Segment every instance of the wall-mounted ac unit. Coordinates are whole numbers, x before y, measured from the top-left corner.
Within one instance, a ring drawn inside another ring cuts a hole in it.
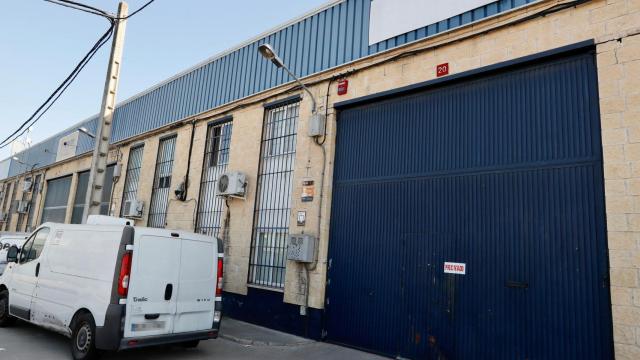
[[[21,200],[17,200],[17,203],[16,208],[18,213],[24,214],[28,212],[29,211],[30,203],[29,201]]]
[[[217,196],[228,196],[235,197],[244,198],[247,184],[246,179],[246,175],[240,172],[230,172],[222,174],[218,179],[217,184]]]
[[[144,206],[144,202],[136,199],[132,200],[126,200],[123,205],[123,217],[130,218],[142,218],[143,214]]]
[[[29,192],[31,191],[33,186],[33,182],[29,179],[30,180],[25,180],[23,184],[23,192]]]

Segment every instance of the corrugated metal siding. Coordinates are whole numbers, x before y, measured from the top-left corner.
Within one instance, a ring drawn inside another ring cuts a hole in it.
[[[0,161],[0,179],[4,179],[4,178],[8,177],[10,167],[12,160],[13,159],[9,158],[2,161]]]
[[[301,76],[306,76],[414,41],[536,1],[532,0],[502,0],[371,46],[368,45],[370,0],[346,0],[214,60],[117,107],[115,112],[112,142],[117,142],[193,115],[291,81],[283,69],[278,69],[259,55],[257,48],[261,43],[271,43],[293,72]],[[39,162],[41,166],[53,163],[56,157],[41,153],[43,147],[39,144],[28,150],[27,163]],[[93,141],[83,134],[80,138],[77,154],[85,153],[93,149]],[[59,138],[73,131],[73,129],[63,133],[47,142],[47,147],[55,152]],[[95,130],[95,119],[91,119],[86,126],[91,130]],[[19,173],[21,169],[12,167],[9,177]]]
[[[593,54],[582,54],[554,60],[538,60],[534,64],[438,86],[409,95],[347,109],[339,113],[329,254],[330,264],[327,292],[327,322],[328,340],[410,358],[435,358],[438,353],[449,359],[612,359],[612,331],[609,292],[602,159],[596,68]],[[467,263],[466,276],[443,274],[444,261]]]

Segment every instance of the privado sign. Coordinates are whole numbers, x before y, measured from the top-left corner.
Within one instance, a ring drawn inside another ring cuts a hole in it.
[[[454,274],[458,274],[462,275],[466,274],[466,265],[465,263],[445,262],[444,265],[444,273]]]

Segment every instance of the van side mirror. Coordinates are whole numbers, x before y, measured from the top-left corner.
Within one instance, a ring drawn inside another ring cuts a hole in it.
[[[14,245],[9,248],[7,254],[7,262],[9,263],[13,263],[17,262],[19,251],[18,247]]]

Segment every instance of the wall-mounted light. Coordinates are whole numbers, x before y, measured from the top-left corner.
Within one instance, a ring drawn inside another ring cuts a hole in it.
[[[39,163],[30,164],[22,161],[17,156],[13,156],[12,159],[20,164],[24,165],[26,168],[26,166],[30,166],[32,171]]]
[[[273,48],[268,44],[261,44],[258,49],[260,54],[266,59],[272,62],[276,67],[284,69],[310,96],[313,103],[312,112],[314,115],[316,112],[317,103],[315,98],[306,85],[304,85],[296,75],[292,73],[284,63],[279,57]]]
[[[86,135],[94,139],[96,138],[95,134],[94,134],[91,132],[85,127],[81,127],[77,129],[77,131]]]

